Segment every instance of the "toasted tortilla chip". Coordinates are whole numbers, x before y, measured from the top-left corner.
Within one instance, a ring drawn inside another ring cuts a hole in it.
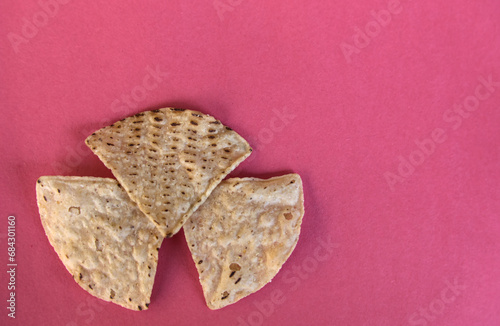
[[[149,217],[166,237],[170,237],[178,231],[193,212],[203,203],[220,181],[250,154],[252,150],[249,145],[243,138],[214,118],[196,111],[168,108],[136,114],[97,131],[86,139],[86,143],[112,172],[125,189],[132,200],[136,202],[141,210]]]
[[[184,226],[185,236],[198,271],[206,302],[210,309],[218,309],[235,302],[260,289],[274,277],[291,254],[298,240],[304,211],[302,184],[299,174],[290,174],[265,180],[253,178],[234,178],[223,181],[213,192],[204,204],[195,212]]]
[[[163,238],[155,226],[138,208],[121,187],[116,180],[103,178],[47,176],[39,179],[36,186],[37,200],[42,224],[49,240],[62,262],[78,284],[91,294],[106,301],[110,301],[132,310],[144,310],[148,308],[157,266],[159,248]]]

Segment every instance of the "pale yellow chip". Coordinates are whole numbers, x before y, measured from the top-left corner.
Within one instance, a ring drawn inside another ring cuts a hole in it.
[[[204,204],[195,212],[184,226],[185,235],[199,274],[206,302],[209,308],[218,309],[233,303],[250,294],[255,292],[271,281],[291,254],[298,240],[304,211],[302,184],[299,174],[290,174],[265,180],[253,178],[234,178],[223,181],[213,192]]]
[[[203,203],[220,181],[250,154],[252,150],[249,145],[243,138],[214,118],[196,111],[168,108],[143,112],[127,118],[99,130],[87,138],[86,143],[112,172],[128,193],[131,199],[137,203],[139,207],[157,226],[165,237],[170,237],[178,231],[193,212]]]
[[[143,310],[148,308],[157,266],[159,248],[163,238],[155,226],[138,208],[121,187],[116,180],[103,178],[47,176],[40,178],[37,182],[36,192],[41,221],[49,241],[65,266],[78,284],[91,294],[106,301],[110,301],[132,310]]]

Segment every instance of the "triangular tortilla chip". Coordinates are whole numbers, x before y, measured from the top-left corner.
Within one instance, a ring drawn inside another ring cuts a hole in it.
[[[185,235],[199,274],[206,302],[210,309],[218,309],[233,303],[250,294],[255,292],[271,281],[291,254],[298,240],[304,211],[302,184],[299,174],[290,174],[265,180],[253,178],[234,178],[223,181],[213,192],[207,200],[191,217],[184,226]]]
[[[177,233],[189,216],[203,203],[220,181],[251,153],[251,148],[243,138],[214,118],[196,111],[168,108],[136,114],[97,131],[86,139],[86,143],[91,149],[113,173],[132,199],[139,207],[157,226],[165,237],[170,237]]]
[[[106,301],[110,301],[132,310],[144,310],[148,308],[157,266],[159,248],[163,238],[155,226],[138,208],[121,187],[116,180],[103,178],[47,176],[39,179],[36,186],[37,200],[42,224],[49,240],[62,262],[78,284],[91,294]]]

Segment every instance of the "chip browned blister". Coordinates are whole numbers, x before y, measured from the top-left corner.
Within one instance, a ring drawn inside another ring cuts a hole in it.
[[[138,208],[121,187],[116,180],[105,178],[46,176],[38,179],[36,187],[37,200],[42,224],[49,241],[61,260],[76,282],[85,290],[97,297],[133,310],[143,310],[148,309],[158,261],[158,251],[163,239],[157,228]]]
[[[209,308],[218,309],[233,303],[257,291],[273,279],[293,251],[298,241],[304,210],[302,183],[299,174],[289,174],[265,180],[254,178],[233,178],[223,181],[212,193],[205,203],[199,207],[184,226],[184,232],[199,274],[206,302]]]
[[[131,198],[159,229],[164,236],[170,237],[177,233],[188,218],[207,198],[224,177],[249,156],[252,150],[248,143],[234,131],[211,116],[195,111],[171,108],[166,108],[158,110],[146,111],[124,119],[97,131],[87,138],[86,143],[112,172]]]

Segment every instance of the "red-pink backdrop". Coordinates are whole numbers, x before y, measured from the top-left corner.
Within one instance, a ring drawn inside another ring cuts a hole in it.
[[[415,1],[249,1],[239,0],[177,1],[133,1],[5,0],[0,2],[0,92],[1,116],[0,217],[0,325],[134,325],[500,325],[500,4],[497,0]],[[85,137],[97,128],[137,112],[167,106],[195,109],[215,116],[247,139],[255,151],[232,175],[268,177],[289,172],[299,172],[304,182],[306,212],[298,246],[274,281],[257,293],[219,311],[210,311],[204,303],[200,283],[182,232],[163,244],[149,311],[133,312],[90,296],[73,281],[48,242],[40,222],[35,199],[35,180],[42,175],[113,176],[84,144]],[[16,319],[8,318],[8,218],[16,217]]]

